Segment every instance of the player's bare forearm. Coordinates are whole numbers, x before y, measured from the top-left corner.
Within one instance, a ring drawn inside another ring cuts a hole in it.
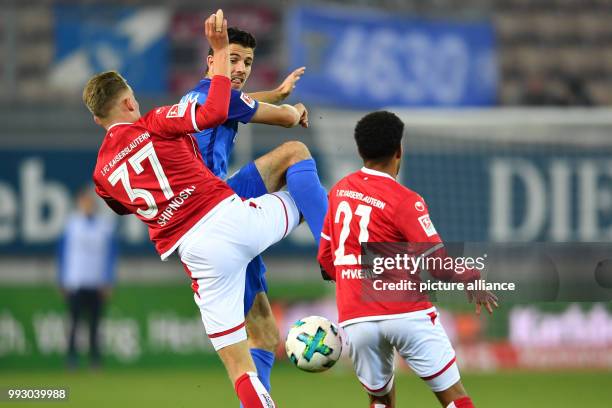
[[[474,282],[482,277],[478,269],[467,269],[460,273],[451,268],[444,268],[445,261],[441,262],[430,262],[434,267],[428,271],[433,277],[442,281],[451,282],[459,282],[466,284]],[[489,291],[483,290],[466,290],[469,303],[475,303],[476,307],[475,311],[477,315],[481,315],[481,310],[483,305],[490,315],[493,313],[493,309],[498,307],[498,299],[496,295]],[[443,260],[450,258],[445,247],[443,245],[426,257],[428,258],[440,258]]]
[[[293,127],[301,123],[301,120],[306,110],[303,104],[290,105],[286,104],[278,106],[265,103],[260,103],[256,112],[250,122],[256,123],[288,127],[286,128]]]
[[[468,283],[480,279],[480,272],[476,269],[467,269],[461,272],[457,272],[452,268],[447,268],[443,267],[446,259],[450,258],[445,246],[441,243],[437,243],[430,249],[433,251],[425,256],[429,259],[437,259],[433,261],[427,263],[433,267],[428,270],[432,277],[445,282],[457,282]],[[440,258],[442,261],[435,261]]]
[[[272,90],[249,93],[249,96],[261,102],[276,104],[286,99],[292,92],[296,85],[296,83],[304,73],[306,67],[299,67],[288,75],[279,86]]]
[[[276,90],[262,91],[248,93],[249,96],[257,101],[272,104],[276,104],[280,102],[285,99],[281,95],[278,89],[274,89]]]

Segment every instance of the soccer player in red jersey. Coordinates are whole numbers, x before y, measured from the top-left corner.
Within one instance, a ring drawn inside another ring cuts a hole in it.
[[[354,136],[365,167],[341,180],[329,191],[329,209],[324,222],[318,257],[323,273],[335,281],[340,325],[346,332],[350,348],[350,354],[357,376],[369,395],[371,408],[395,407],[394,370],[393,363],[395,350],[403,357],[416,374],[426,381],[443,406],[449,408],[474,407],[461,382],[454,350],[440,322],[439,315],[425,293],[418,293],[397,299],[389,291],[371,294],[377,290],[364,292],[364,284],[368,278],[364,273],[366,262],[361,263],[362,243],[408,243],[406,247],[419,250],[414,255],[434,259],[448,259],[444,246],[429,216],[427,207],[421,196],[396,181],[402,157],[401,141],[404,128],[403,122],[393,113],[382,111],[368,114],[357,123]],[[479,270],[473,268],[460,272],[433,266],[429,271],[435,278],[445,281],[468,283],[480,278]],[[468,291],[468,298],[475,301],[477,314],[483,305],[491,314],[498,298],[486,291]],[[384,248],[383,244],[370,244]],[[390,244],[389,248],[400,245]]]
[[[192,283],[195,301],[200,309],[206,332],[224,364],[240,401],[245,408],[273,408],[275,404],[257,376],[256,369],[248,348],[243,305],[246,267],[252,258],[288,234],[298,224],[300,214],[289,192],[279,192],[244,201],[240,199],[228,185],[217,177],[204,165],[195,140],[190,134],[219,125],[227,120],[230,92],[227,23],[224,19],[221,31],[215,31],[215,14],[205,22],[205,32],[211,46],[215,50],[213,74],[208,98],[203,105],[193,102],[157,108],[142,116],[132,90],[118,73],[112,71],[99,74],[90,79],[84,90],[83,99],[94,116],[95,122],[108,130],[100,148],[93,176],[97,193],[118,213],[135,215],[148,226],[150,237],[163,261],[176,250]]]

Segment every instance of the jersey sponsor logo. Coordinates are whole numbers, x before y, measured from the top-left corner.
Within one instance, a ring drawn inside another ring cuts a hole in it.
[[[169,110],[166,116],[166,118],[183,118],[187,110],[188,104],[186,103],[180,103],[172,106]]]
[[[425,213],[425,215],[419,217],[418,220],[423,229],[428,237],[431,237],[437,234],[437,232],[433,224],[430,219],[429,215]]]
[[[417,201],[416,203],[415,201],[415,209],[420,212],[423,212],[425,210],[425,206],[424,205],[421,201]]]
[[[248,94],[241,92],[241,100],[247,105],[251,108],[254,108],[255,106],[255,102]]]

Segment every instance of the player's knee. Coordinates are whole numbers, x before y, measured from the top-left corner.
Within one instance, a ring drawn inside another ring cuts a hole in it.
[[[299,141],[290,141],[284,143],[281,147],[285,155],[287,162],[287,168],[294,164],[312,157],[310,152],[307,146],[303,143]]]

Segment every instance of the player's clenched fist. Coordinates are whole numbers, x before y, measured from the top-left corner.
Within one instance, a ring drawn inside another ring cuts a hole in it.
[[[205,34],[210,45],[214,52],[220,51],[229,46],[229,43],[227,31],[227,20],[223,18],[223,12],[219,9],[216,14],[212,14],[205,22]]]

